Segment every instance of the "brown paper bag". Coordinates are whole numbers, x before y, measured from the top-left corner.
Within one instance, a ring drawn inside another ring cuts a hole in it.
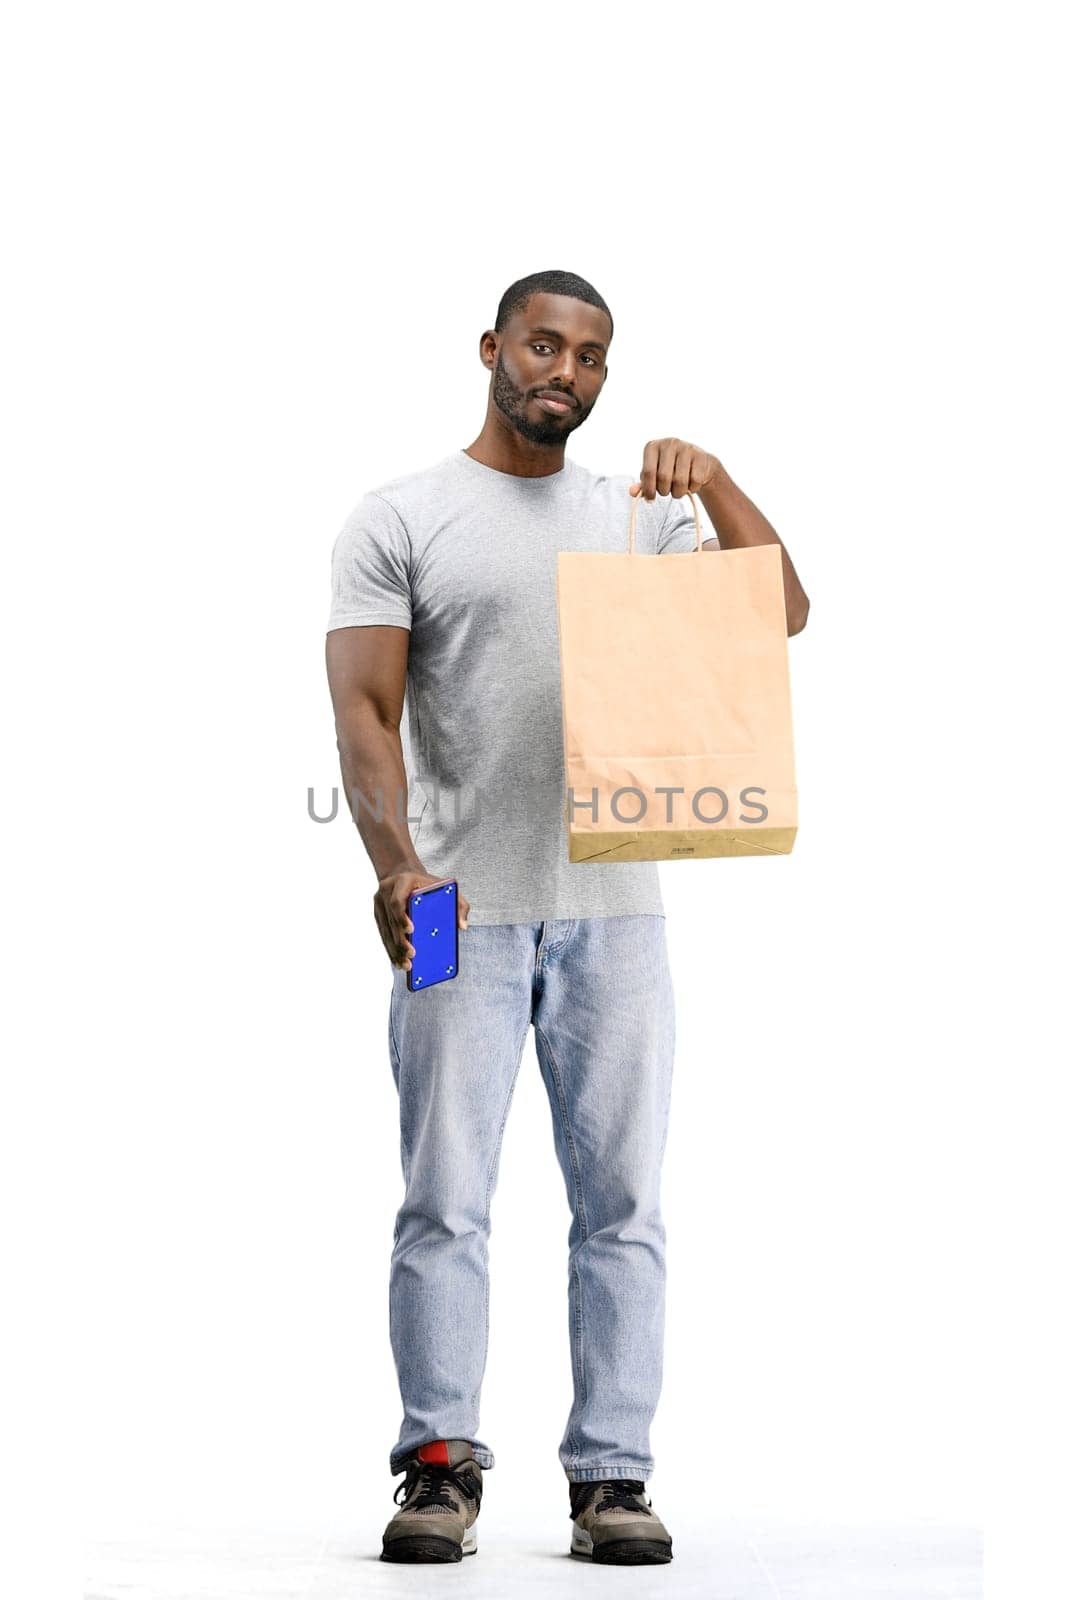
[[[638,496],[630,512],[629,553],[558,553],[557,592],[565,765],[564,813],[571,862],[694,859],[721,856],[783,854],[792,850],[797,824],[785,605],[780,547],[775,544],[735,550],[703,550],[697,500],[690,494],[696,520],[695,549],[684,553],[646,554],[633,552]]]

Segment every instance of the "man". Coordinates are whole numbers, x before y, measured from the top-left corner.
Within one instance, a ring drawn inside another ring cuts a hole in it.
[[[396,1220],[389,1287],[390,1332],[404,1412],[389,1468],[405,1474],[403,1503],[383,1534],[384,1560],[454,1561],[477,1548],[476,1520],[492,1449],[479,1435],[479,1396],[487,1352],[489,1208],[517,1070],[531,1023],[573,1219],[569,1237],[569,1312],[574,1398],[558,1455],[570,1484],[571,1551],[606,1563],[669,1561],[672,1541],[644,1489],[653,1467],[648,1435],[661,1387],[665,1267],[659,1193],[674,1051],[674,1002],[656,862],[570,863],[563,817],[564,775],[555,580],[560,550],[625,550],[632,494],[643,497],[634,548],[651,553],[692,550],[696,532],[685,492],[699,493],[719,538],[704,541],[713,550],[779,541],[772,527],[708,451],[672,437],[647,443],[638,480],[595,473],[565,458],[568,437],[588,419],[606,381],[613,322],[605,301],[582,277],[546,270],[512,284],[478,350],[491,378],[484,425],[472,445],[366,493],[335,541],[327,661],[346,796],[378,878],[373,915],[394,969],[388,1040],[399,1098],[404,1199]],[[414,995],[406,990],[413,949],[406,901],[415,888],[456,877],[461,936],[459,976]],[[803,628],[809,603],[782,548],[789,633]],[[408,770],[427,792],[411,833],[407,830]]]

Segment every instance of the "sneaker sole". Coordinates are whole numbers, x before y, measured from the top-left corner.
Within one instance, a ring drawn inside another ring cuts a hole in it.
[[[587,1558],[596,1563],[611,1564],[662,1564],[673,1560],[672,1545],[658,1540],[626,1539],[594,1545],[591,1535],[579,1526],[573,1526],[570,1554]]]
[[[477,1531],[475,1522],[465,1533],[462,1543],[458,1545],[453,1540],[431,1535],[414,1535],[395,1538],[383,1547],[380,1560],[404,1563],[440,1563],[457,1562],[465,1556],[477,1554]]]

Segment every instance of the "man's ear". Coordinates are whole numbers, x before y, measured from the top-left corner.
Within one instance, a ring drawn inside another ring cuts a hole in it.
[[[609,370],[607,364],[605,363],[603,374],[602,385],[607,382],[608,370]]]

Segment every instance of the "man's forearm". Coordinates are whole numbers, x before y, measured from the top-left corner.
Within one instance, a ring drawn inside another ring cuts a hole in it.
[[[411,839],[407,822],[408,791],[399,729],[383,722],[371,708],[349,715],[343,727],[338,727],[338,746],[343,784],[352,816],[379,880],[405,866],[424,871]]]
[[[803,628],[807,619],[809,602],[784,545],[767,519],[727,473],[721,462],[716,460],[714,471],[699,491],[699,497],[712,522],[722,549],[736,549],[777,542],[781,551],[788,634],[795,634]]]

